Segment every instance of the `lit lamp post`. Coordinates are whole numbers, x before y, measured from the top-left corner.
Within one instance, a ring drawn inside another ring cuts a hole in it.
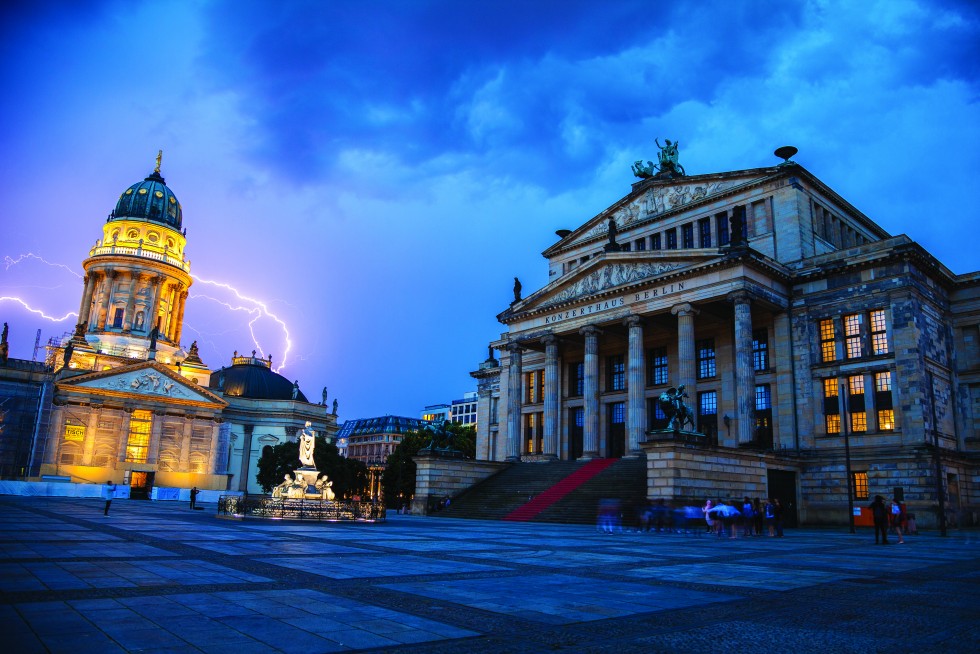
[[[845,383],[840,383],[840,399],[842,407],[841,416],[841,426],[844,439],[848,502],[849,532],[855,534],[854,515],[854,508],[851,463],[849,443],[848,410],[847,390]]]
[[[931,371],[927,371],[928,382],[930,389],[932,426],[934,450],[934,459],[936,483],[936,488],[939,512],[939,524],[941,536],[947,536],[947,525],[945,507],[945,494],[943,486],[941,457],[940,452],[939,433],[937,421],[935,391],[933,375]]]

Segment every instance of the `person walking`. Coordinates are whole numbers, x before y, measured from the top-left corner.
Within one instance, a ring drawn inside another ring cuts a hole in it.
[[[754,520],[754,508],[751,499],[747,495],[744,499],[742,510],[743,530],[743,536],[748,537],[752,535]]]
[[[102,497],[105,501],[104,512],[104,516],[108,518],[111,503],[115,492],[115,484],[109,479],[105,484],[102,490]]]
[[[772,500],[767,498],[764,508],[765,516],[765,521],[768,532],[768,537],[775,537],[775,506]]]
[[[903,529],[904,511],[901,505],[897,500],[893,499],[890,509],[890,516],[893,528],[894,528],[899,540],[898,541],[899,544],[904,544]]]
[[[873,502],[868,507],[872,514],[875,533],[875,544],[888,544],[887,536],[888,526],[888,511],[884,504],[884,498],[880,495],[876,495]]]
[[[200,491],[199,491],[195,485],[190,491],[190,509],[193,510],[196,508],[196,498]]]

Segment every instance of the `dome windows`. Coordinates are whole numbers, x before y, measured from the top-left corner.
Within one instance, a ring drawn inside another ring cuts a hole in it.
[[[147,240],[151,243],[156,244],[160,238],[158,233],[152,231],[147,234]]]
[[[139,230],[132,228],[127,230],[126,237],[132,240],[137,240],[139,237]]]

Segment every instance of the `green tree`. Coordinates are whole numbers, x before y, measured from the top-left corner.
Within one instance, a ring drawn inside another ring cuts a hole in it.
[[[386,467],[382,476],[382,486],[387,508],[397,508],[408,501],[415,495],[416,465],[412,459],[418,454],[419,450],[427,446],[432,441],[433,433],[429,430],[423,429],[405,433],[401,441],[396,448],[388,457]],[[455,423],[447,423],[444,428],[453,435],[453,447],[462,452],[464,457],[471,459],[475,457],[475,428]]]
[[[321,474],[326,474],[333,483],[332,487],[337,499],[349,499],[354,495],[366,493],[369,485],[367,468],[362,462],[346,458],[340,455],[338,448],[321,437],[317,437],[314,452],[314,462],[317,469]],[[282,482],[286,474],[292,474],[294,470],[300,466],[299,455],[299,446],[297,442],[287,442],[266,449],[258,461],[258,470],[256,480],[266,493]]]

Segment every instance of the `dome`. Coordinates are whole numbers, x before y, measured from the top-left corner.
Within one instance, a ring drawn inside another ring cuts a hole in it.
[[[274,372],[259,359],[256,363],[238,364],[223,368],[211,374],[209,382],[209,388],[222,391],[226,397],[238,397],[250,399],[273,400],[293,400],[294,383]],[[309,402],[302,391],[298,391],[295,400],[305,402]]]
[[[158,171],[155,171],[142,181],[134,184],[122,193],[113,212],[109,215],[109,221],[127,219],[147,220],[169,226],[180,231],[182,220],[182,210],[180,204]]]

